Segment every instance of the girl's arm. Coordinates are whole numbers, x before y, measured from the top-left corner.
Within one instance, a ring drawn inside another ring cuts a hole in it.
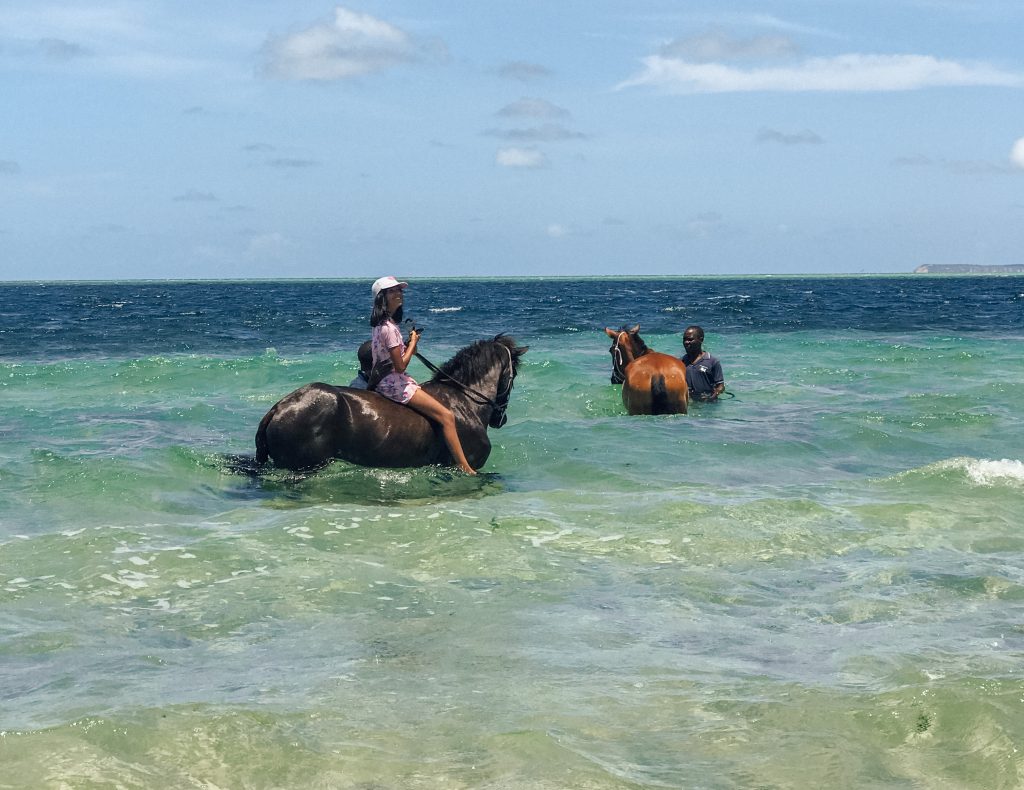
[[[389,351],[395,372],[404,373],[415,351],[418,342],[419,334],[415,329],[410,331],[409,340],[404,354],[401,353],[400,346],[395,346],[389,349]]]

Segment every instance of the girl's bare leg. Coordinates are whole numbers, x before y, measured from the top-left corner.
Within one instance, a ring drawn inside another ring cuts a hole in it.
[[[407,404],[428,418],[441,426],[444,439],[453,458],[462,471],[475,476],[476,472],[466,458],[456,428],[454,417],[450,410],[426,392],[419,388]]]

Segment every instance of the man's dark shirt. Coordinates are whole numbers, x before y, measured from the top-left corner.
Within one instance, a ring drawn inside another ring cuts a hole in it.
[[[684,355],[683,360],[686,365],[686,374],[687,384],[690,391],[690,398],[698,400],[707,400],[715,398],[715,385],[724,383],[724,376],[720,362],[707,352],[702,352],[701,356],[691,364]]]

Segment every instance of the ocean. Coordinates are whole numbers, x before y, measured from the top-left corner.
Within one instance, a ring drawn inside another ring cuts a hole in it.
[[[424,328],[419,352],[438,365],[473,340],[505,332],[527,346],[503,428],[489,431],[495,449],[477,479],[443,468],[380,470],[335,463],[314,474],[241,473],[237,456],[252,455],[257,422],[275,401],[309,380],[346,384],[356,372],[356,346],[368,336],[369,281],[0,283],[0,788],[587,788],[1019,788],[1024,781],[1024,276],[846,276],[842,277],[453,279],[412,280],[405,313]],[[706,349],[722,361],[729,397],[681,416],[627,417],[613,384],[605,328],[637,323],[650,347],[679,355],[684,326],[703,325]]]

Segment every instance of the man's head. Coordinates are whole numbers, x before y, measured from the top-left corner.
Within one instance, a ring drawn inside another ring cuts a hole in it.
[[[373,366],[372,349],[372,341],[368,340],[359,345],[357,353],[360,371],[368,374]]]
[[[683,344],[687,355],[699,354],[702,350],[702,345],[704,338],[704,331],[699,325],[690,325],[685,329],[683,337]]]

